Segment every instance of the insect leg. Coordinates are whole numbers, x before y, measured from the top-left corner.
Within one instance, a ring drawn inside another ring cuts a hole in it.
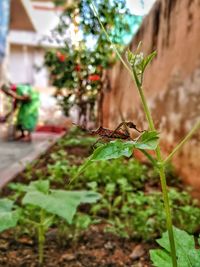
[[[110,137],[112,137],[118,130],[122,128],[123,125],[124,127],[125,122],[121,122],[117,127],[109,136]],[[126,133],[127,137],[131,135],[130,134],[128,130],[129,129],[125,127],[125,135]]]
[[[93,143],[91,147],[93,148],[91,149],[95,149],[95,145],[99,142],[105,138],[101,137],[97,139],[94,144]]]

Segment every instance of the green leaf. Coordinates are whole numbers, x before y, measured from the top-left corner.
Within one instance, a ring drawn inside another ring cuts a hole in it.
[[[154,51],[146,57],[145,58],[143,62],[143,73],[144,71],[147,66],[153,59],[157,54],[157,53],[158,52]]]
[[[21,183],[9,183],[8,186],[11,190],[18,192],[26,192],[27,190],[27,188],[28,186]]]
[[[27,191],[38,191],[42,192],[46,194],[49,192],[49,180],[37,180],[39,181],[35,181],[31,182],[27,188]]]
[[[94,161],[104,161],[106,160],[119,158],[123,156],[128,157],[129,157],[132,155],[135,142],[130,141],[128,142],[124,142],[120,140],[115,140],[103,145],[102,145],[95,149],[93,153],[83,165],[79,168],[78,173],[76,176],[76,177],[82,172]]]
[[[90,216],[86,214],[78,214],[76,218],[75,216],[75,222],[76,228],[81,229],[87,229],[91,223],[92,221]]]
[[[126,56],[127,60],[132,67],[134,64],[135,59],[135,55],[128,49],[126,53]]]
[[[122,195],[118,196],[114,199],[113,206],[115,207],[119,206],[119,205],[122,201],[122,196],[120,196]]]
[[[129,157],[132,155],[134,146],[134,142],[124,142],[120,140],[114,140],[116,141],[112,141],[97,148],[93,153],[90,159],[92,161],[106,160],[111,159],[115,159],[123,156],[128,157]]]
[[[177,228],[173,227],[175,243],[177,259],[178,267],[199,267],[200,265],[200,250],[197,250],[195,247],[194,237],[186,232]],[[168,234],[166,231],[161,238],[157,240],[157,242],[163,249],[163,250],[159,249],[153,250],[150,251],[150,255],[151,259],[152,260],[155,267],[161,267],[159,266],[168,267],[173,267],[170,254],[170,246],[169,241]]]
[[[20,192],[35,191],[40,191],[46,193],[48,193],[49,189],[49,181],[47,180],[37,180],[39,181],[34,181],[29,184],[30,185],[25,185],[21,183],[11,183],[8,185],[10,189]]]
[[[5,199],[7,198],[3,199],[0,199],[0,212],[5,211],[11,211],[13,206],[13,201],[12,201],[9,199]]]
[[[13,201],[12,201],[8,199],[0,199],[0,232],[4,231],[5,230],[16,226],[19,218],[19,211],[13,211]]]
[[[40,207],[41,208],[50,213],[54,214],[63,218],[70,224],[71,224],[77,208],[81,203],[94,203],[100,198],[100,194],[90,191],[73,191],[55,190],[51,190],[49,194],[48,195],[42,192],[38,191],[31,191],[27,192],[22,201],[23,204],[29,204]]]
[[[152,266],[159,267],[172,267],[171,258],[169,254],[169,253],[166,252],[160,249],[153,249],[155,250],[150,250],[150,256],[152,261],[154,265]]]
[[[139,140],[136,142],[135,147],[136,148],[143,150],[155,150],[158,144],[159,137],[157,132],[155,131],[145,131],[141,136]]]

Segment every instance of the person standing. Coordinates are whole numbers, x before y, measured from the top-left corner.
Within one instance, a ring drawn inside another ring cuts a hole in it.
[[[11,85],[3,85],[1,88],[4,93],[9,96],[13,98],[13,109],[5,116],[0,121],[2,122],[6,122],[10,115],[18,108],[17,117],[16,129],[20,131],[21,135],[16,138],[17,140],[22,139],[25,141],[29,141],[29,143],[32,139],[32,133],[35,129],[38,121],[39,113],[40,99],[39,94],[32,86],[28,85],[15,85],[9,84]]]

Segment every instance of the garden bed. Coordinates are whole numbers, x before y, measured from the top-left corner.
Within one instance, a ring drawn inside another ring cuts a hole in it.
[[[78,212],[75,216],[72,225],[63,226],[66,222],[55,221],[46,233],[44,256],[44,266],[93,267],[116,267],[124,266],[147,267],[151,266],[149,254],[149,249],[156,247],[155,238],[159,237],[165,229],[165,216],[162,207],[162,197],[160,191],[159,179],[154,169],[146,164],[142,164],[133,159],[128,160],[120,159],[108,162],[94,163],[76,179],[70,183],[71,178],[77,173],[79,167],[90,153],[95,139],[80,133],[72,133],[64,137],[45,154],[33,163],[27,167],[25,171],[17,176],[14,181],[2,190],[1,197],[8,197],[20,204],[23,196],[21,185],[29,185],[31,181],[49,181],[52,189],[89,190],[100,193],[102,197],[96,204],[83,204],[79,206]],[[0,237],[0,266],[39,266],[38,259],[38,245],[35,230],[25,227],[23,222],[15,228],[3,232]],[[168,181],[171,185],[170,196],[173,207],[175,225],[191,233],[198,232],[198,222],[200,218],[200,211],[197,201],[192,199],[188,193],[183,191],[183,186],[169,165],[168,172]]]
[[[151,266],[149,263],[148,249],[150,248],[150,244],[139,244],[133,241],[120,238],[115,235],[106,233],[103,231],[102,226],[91,226],[79,239],[77,242],[70,242],[64,246],[54,241],[57,239],[56,234],[56,230],[51,230],[48,234],[45,249],[45,255],[44,266],[87,267],[122,267],[140,266],[143,267]],[[0,241],[0,266],[26,266],[32,267],[38,266],[37,242],[25,236],[20,238],[16,241],[11,238],[9,232],[2,235]],[[66,244],[67,240],[65,240]]]

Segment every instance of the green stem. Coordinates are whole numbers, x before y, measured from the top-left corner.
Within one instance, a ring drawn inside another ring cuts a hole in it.
[[[100,25],[103,31],[106,36],[107,40],[109,41],[113,48],[120,60],[123,64],[126,69],[127,69],[130,74],[132,74],[132,71],[126,63],[122,57],[116,46],[116,45],[113,44],[112,41],[109,36],[99,17],[99,16],[94,4],[92,3],[94,2],[91,2],[91,6],[94,13],[97,18]]]
[[[163,162],[159,168],[159,173],[163,197],[164,205],[166,216],[166,223],[170,245],[172,261],[173,267],[177,267],[176,249],[175,246],[174,236],[173,232],[172,219],[170,208],[168,193],[166,179],[166,177],[164,169],[164,165]],[[154,131],[156,129],[155,128],[152,116],[147,103],[146,100],[142,87],[136,82],[136,85],[141,98],[142,103],[143,107],[149,126],[150,130]],[[156,154],[158,163],[162,162],[162,158],[161,154],[160,145],[156,148]],[[134,74],[131,76],[134,77]]]
[[[44,215],[42,210],[41,209],[40,219],[40,223],[38,227],[38,245],[39,261],[39,265],[41,266],[43,265],[44,255],[44,248],[45,236],[45,232],[43,224]]]
[[[166,177],[164,169],[164,165],[161,165],[161,167],[159,170],[159,174],[161,182],[162,191],[163,195],[164,205],[166,216],[166,222],[168,233],[169,241],[170,245],[171,255],[173,267],[177,267],[176,249],[175,245],[173,229],[172,223],[172,219],[170,207],[168,193],[166,179]]]
[[[200,127],[200,119],[193,127],[185,137],[173,150],[167,157],[164,161],[163,163],[165,164],[169,162],[173,157],[183,146],[191,137]]]
[[[173,267],[177,267],[177,263],[176,252],[174,237],[172,222],[172,218],[170,208],[168,193],[166,179],[166,177],[164,169],[164,164],[162,163],[159,167],[159,173],[161,184],[162,191],[164,204],[165,214],[166,212],[166,223],[170,245],[171,254]],[[152,116],[148,106],[146,100],[142,87],[136,82],[136,86],[140,95],[143,107],[149,126],[150,130],[154,132],[155,128]],[[162,158],[161,154],[160,145],[156,148],[156,153],[157,161],[161,163],[162,162]],[[132,76],[134,79],[134,74]]]
[[[146,150],[140,149],[138,149],[142,152],[140,153],[143,153],[152,164],[154,166],[158,165],[157,164],[157,162]]]

